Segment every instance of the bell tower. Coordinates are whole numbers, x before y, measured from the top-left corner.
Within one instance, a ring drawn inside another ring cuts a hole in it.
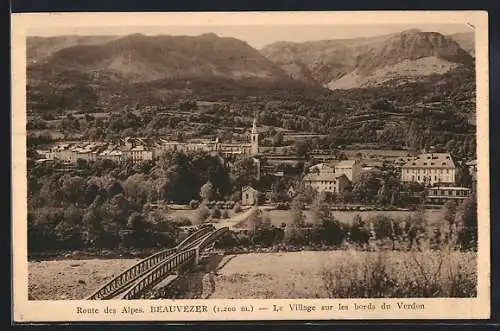
[[[255,155],[259,154],[259,135],[257,129],[257,116],[254,117],[254,119],[251,134],[251,155]]]

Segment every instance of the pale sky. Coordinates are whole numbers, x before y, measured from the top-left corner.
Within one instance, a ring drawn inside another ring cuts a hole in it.
[[[126,35],[136,33],[141,33],[147,35],[185,35],[194,36],[206,33],[214,33],[221,37],[233,37],[245,41],[250,45],[258,49],[268,44],[278,41],[300,42],[318,40],[342,39],[374,36],[394,33],[410,29],[438,32],[446,35],[448,34],[474,31],[471,27],[465,24],[411,24],[406,25],[398,24],[367,24],[363,25],[264,25],[218,26],[214,25],[210,26],[167,26],[137,27],[125,26],[100,28],[96,27],[58,29],[38,29],[30,31],[30,35],[39,36],[75,35]]]

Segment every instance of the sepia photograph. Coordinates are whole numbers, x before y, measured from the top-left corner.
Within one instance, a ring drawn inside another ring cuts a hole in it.
[[[27,302],[79,301],[75,315],[92,314],[95,300],[158,300],[155,306],[123,309],[132,315],[188,311],[187,307],[164,303],[172,299],[193,301],[190,313],[206,313],[205,300],[288,300],[284,310],[327,314],[343,310],[340,299],[364,299],[363,303],[345,303],[346,310],[374,313],[380,302],[365,299],[399,299],[392,304],[399,310],[425,311],[427,304],[413,299],[478,299],[482,282],[489,292],[488,261],[489,213],[478,214],[489,185],[487,149],[487,116],[479,119],[478,103],[488,99],[484,85],[478,96],[479,75],[476,57],[480,50],[487,60],[487,45],[478,46],[477,23],[466,19],[398,20],[355,20],[312,20],[272,23],[241,23],[234,13],[231,20],[221,23],[193,19],[187,24],[142,20],[142,24],[109,24],[102,20],[77,24],[33,24],[25,29],[22,49],[24,53],[24,109],[13,109],[24,122],[24,160],[23,189],[22,216],[12,220],[25,238],[12,251],[22,250],[24,283]],[[254,306],[209,308],[210,313],[244,312],[255,309],[279,312],[279,306],[270,303],[269,308]],[[313,306],[314,299],[326,299],[336,303]]]

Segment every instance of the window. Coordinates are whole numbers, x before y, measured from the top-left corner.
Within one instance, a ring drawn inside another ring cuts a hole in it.
[[[420,176],[419,177],[418,175],[417,180],[420,181]]]

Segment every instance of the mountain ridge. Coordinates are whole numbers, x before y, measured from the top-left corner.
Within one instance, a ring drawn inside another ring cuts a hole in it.
[[[319,83],[334,89],[338,86],[335,82],[348,75],[358,75],[362,78],[359,84],[350,84],[349,88],[377,85],[390,79],[384,75],[373,76],[374,72],[383,68],[390,72],[393,66],[407,65],[411,68],[419,66],[419,70],[408,70],[416,73],[415,78],[433,74],[435,66],[431,61],[423,62],[431,64],[427,70],[422,68],[422,62],[416,63],[421,58],[437,58],[441,61],[449,62],[449,66],[440,66],[449,68],[443,72],[456,68],[456,64],[468,66],[472,65],[474,61],[473,57],[461,48],[459,44],[450,37],[434,32],[424,32],[414,29],[396,33],[367,38],[342,39],[318,41],[309,41],[302,43],[293,43],[281,42],[268,45],[261,49],[261,53],[283,68],[292,77],[312,79]]]

